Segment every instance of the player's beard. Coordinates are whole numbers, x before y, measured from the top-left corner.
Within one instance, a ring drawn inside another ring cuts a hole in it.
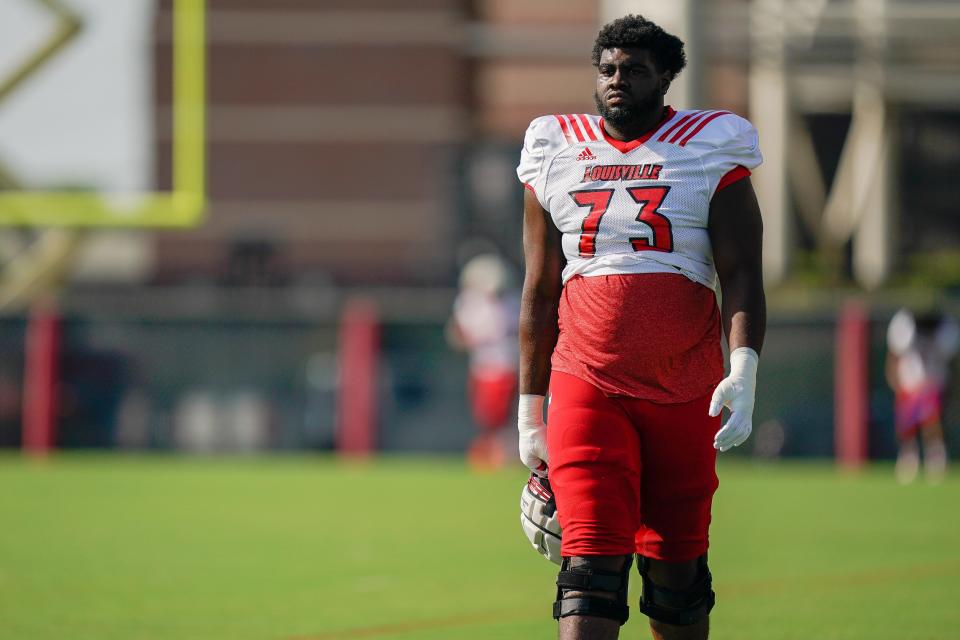
[[[595,92],[595,104],[600,115],[608,122],[617,127],[627,127],[638,120],[643,118],[649,113],[661,107],[658,93],[654,89],[640,102],[624,105],[608,106],[599,93]]]

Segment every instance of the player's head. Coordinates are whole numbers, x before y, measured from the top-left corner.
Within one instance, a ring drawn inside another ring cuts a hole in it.
[[[672,81],[686,65],[683,41],[641,16],[631,14],[610,22],[602,27],[595,41],[592,53],[592,61],[598,72],[595,100],[600,115],[613,124],[628,124],[635,119],[663,106],[663,97]]]
[[[512,274],[508,265],[503,259],[496,255],[487,253],[476,256],[465,264],[460,276],[460,289],[467,289],[491,295],[501,295],[513,286]]]

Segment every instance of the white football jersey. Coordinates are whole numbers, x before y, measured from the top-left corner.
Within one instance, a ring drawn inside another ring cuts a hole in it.
[[[517,174],[522,184],[531,189],[563,235],[562,244],[566,260],[563,282],[578,274],[585,276],[642,273],[680,273],[710,288],[715,288],[716,276],[707,228],[710,202],[719,187],[757,167],[762,162],[756,130],[748,121],[727,111],[675,111],[669,107],[662,122],[642,138],[625,142],[614,140],[605,133],[600,116],[583,114],[542,116],[533,120],[527,130]]]

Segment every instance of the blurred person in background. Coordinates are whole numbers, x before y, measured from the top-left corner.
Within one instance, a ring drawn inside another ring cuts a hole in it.
[[[922,438],[924,469],[929,482],[938,482],[943,479],[948,464],[941,420],[944,392],[947,386],[950,362],[957,352],[960,341],[960,329],[955,319],[940,313],[930,313],[916,316],[907,309],[901,309],[893,317],[888,327],[887,337],[888,351],[886,370],[887,381],[895,394],[895,425],[898,448],[895,475],[900,483],[910,483],[917,477],[920,466],[920,449],[918,440]]]
[[[511,422],[516,401],[517,380],[519,293],[511,267],[498,255],[486,253],[474,257],[465,264],[460,276],[458,293],[446,332],[448,342],[456,348],[467,352],[469,357],[468,394],[473,420],[479,431],[468,450],[468,461],[476,469],[493,469],[502,467],[509,459],[508,452],[515,444],[511,430],[506,428]]]
[[[745,119],[726,111],[677,111],[663,103],[665,92],[686,63],[682,41],[642,17],[630,15],[603,26],[592,50],[597,74],[595,100],[599,115],[551,115],[535,118],[528,128],[517,173],[525,188],[523,235],[526,266],[520,321],[520,398],[518,422],[521,460],[536,474],[549,474],[562,530],[561,567],[554,610],[561,639],[613,640],[628,617],[627,588],[635,553],[642,582],[641,612],[648,616],[654,639],[706,639],[714,596],[706,555],[713,494],[717,487],[716,454],[743,443],[751,431],[757,363],[765,332],[765,306],[761,267],[762,222],[749,174],[762,160],[754,127]],[[730,374],[724,378],[721,325],[730,349]],[[728,422],[721,428],[721,407],[732,409]],[[548,389],[550,397],[546,424],[541,413]],[[720,310],[715,290],[718,278],[723,291]]]

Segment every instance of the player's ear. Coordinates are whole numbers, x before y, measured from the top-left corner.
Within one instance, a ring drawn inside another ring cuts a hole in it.
[[[663,74],[661,77],[661,87],[662,95],[666,95],[671,83],[671,79],[668,74]]]

